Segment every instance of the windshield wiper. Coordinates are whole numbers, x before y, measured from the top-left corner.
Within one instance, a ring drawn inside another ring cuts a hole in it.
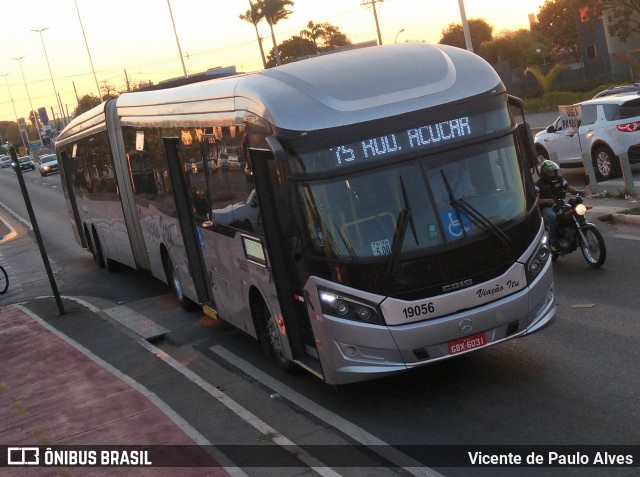
[[[466,231],[463,225],[460,209],[464,210],[471,221],[485,231],[492,233],[505,247],[509,248],[511,244],[511,239],[499,228],[494,224],[484,215],[472,206],[462,198],[455,198],[450,184],[443,170],[440,170],[449,196],[451,206],[453,207],[456,212],[458,221],[459,221],[465,237],[467,237]]]
[[[412,215],[411,207],[409,201],[408,196],[402,177],[399,176],[402,194],[405,208],[400,211],[398,215],[392,243],[390,256],[385,273],[386,276],[394,276],[396,268],[408,225],[411,227],[413,237],[418,246],[419,242],[415,225]]]

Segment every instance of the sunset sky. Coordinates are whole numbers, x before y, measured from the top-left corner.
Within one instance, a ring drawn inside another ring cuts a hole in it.
[[[25,2],[3,2],[3,39],[0,45],[0,121],[16,121],[10,98],[10,91],[18,117],[26,117],[30,107],[19,64],[14,58],[24,57],[21,62],[34,110],[44,106],[51,119],[51,106],[59,113],[40,35],[31,31],[49,27],[43,34],[53,81],[65,109],[72,113],[76,105],[76,95],[98,94],[81,27],[81,19],[99,86],[105,81],[119,89],[124,89],[126,72],[130,81],[159,81],[183,74],[167,0],[46,0],[33,0]],[[249,8],[248,0],[170,0],[176,29],[188,73],[197,73],[213,67],[235,65],[238,71],[251,72],[262,68],[254,26],[237,18]],[[422,41],[437,43],[443,30],[451,23],[461,23],[458,0],[387,0],[376,4],[383,43]],[[338,27],[354,43],[377,39],[373,10],[362,5],[362,0],[296,0],[292,15],[275,26],[276,41],[280,42],[300,32],[310,20],[316,23],[328,22]],[[528,28],[528,14],[536,13],[545,0],[464,0],[467,19],[482,18],[494,27],[494,35],[506,30]],[[267,24],[259,25],[266,53],[273,47]]]

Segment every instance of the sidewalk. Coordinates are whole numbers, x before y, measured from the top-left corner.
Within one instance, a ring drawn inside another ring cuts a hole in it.
[[[25,306],[17,305],[5,305],[0,308],[0,445],[19,446],[73,446],[90,444],[94,446],[181,446],[170,451],[187,453],[193,467],[164,468],[152,467],[119,468],[118,473],[136,476],[180,475],[185,476],[225,476],[230,475],[190,436],[154,402],[154,395],[143,390],[125,375],[90,351],[65,336]],[[65,468],[64,475],[80,475],[91,476],[114,475],[115,467],[56,468],[34,467],[22,470],[22,475],[36,476],[58,474]],[[75,309],[73,320],[99,320],[87,309],[67,301],[64,306]],[[0,455],[0,475],[15,475],[17,468],[1,467],[8,461],[8,455]],[[38,300],[37,307],[56,308],[52,300]],[[166,464],[169,456],[156,453],[150,456],[156,460],[161,456]],[[185,463],[184,455],[179,459]]]

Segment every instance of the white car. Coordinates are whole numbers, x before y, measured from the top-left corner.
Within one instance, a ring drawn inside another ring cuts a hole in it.
[[[589,151],[597,180],[607,180],[619,176],[621,171],[619,156],[624,153],[628,153],[630,163],[640,163],[640,97],[636,94],[622,94],[597,98],[580,103],[582,111],[582,121],[579,128],[579,133],[571,135],[564,128],[560,117],[545,130],[535,135],[535,145],[540,160],[551,159],[557,162],[562,168],[583,167],[582,151]]]
[[[46,176],[46,175],[58,172],[58,165],[57,156],[54,154],[47,154],[49,155],[44,155],[40,157],[39,171],[42,176]]]

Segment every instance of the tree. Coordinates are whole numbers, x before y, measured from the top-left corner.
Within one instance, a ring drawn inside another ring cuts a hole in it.
[[[308,21],[307,28],[303,30],[299,33],[301,38],[313,41],[318,51],[329,51],[341,46],[349,45],[351,42],[346,35],[339,30],[339,28],[327,22],[318,24],[316,24],[312,21]]]
[[[543,36],[538,32],[533,32],[529,30],[522,29],[517,31],[508,33],[500,37],[484,43],[478,48],[478,54],[490,63],[497,63],[501,61],[508,61],[512,67],[523,67],[528,65],[546,63],[552,58],[551,41]],[[540,53],[536,52],[540,49]]]
[[[631,36],[640,33],[640,0],[600,0],[600,6],[607,19],[609,33],[624,42]]]
[[[484,19],[470,19],[468,22],[472,43],[475,48],[479,48],[482,43],[493,40],[493,26],[489,25]],[[447,28],[442,30],[442,36],[438,44],[442,44],[454,46],[461,48],[466,48],[466,43],[462,24],[458,24],[450,23]]]
[[[301,31],[300,35],[302,38],[310,40],[318,47],[318,40],[322,38],[325,34],[325,30],[324,26],[328,24],[325,23],[317,24],[310,20],[307,25],[306,29]]]
[[[107,101],[118,97],[120,93],[113,84],[109,83],[106,79],[101,82],[100,90],[102,91],[102,97],[103,101]]]
[[[282,64],[289,63],[308,56],[315,55],[318,53],[318,49],[313,41],[298,36],[294,36],[282,42],[279,46],[279,51]],[[275,50],[272,49],[268,57],[267,67],[271,67],[276,66]]]
[[[101,102],[100,98],[99,98],[93,94],[86,94],[79,99],[79,103],[74,112],[74,116],[76,117],[81,114],[87,111],[100,104]]]
[[[254,25],[260,51],[263,66],[266,70],[267,65],[266,63],[264,51],[262,43],[262,38],[259,33],[257,25],[261,21],[263,17],[258,3],[254,3],[250,0],[249,0],[250,8],[249,10],[239,16],[240,19],[248,22]]]
[[[275,55],[276,65],[281,65],[281,60],[280,55],[273,27],[280,21],[289,17],[289,15],[294,12],[286,7],[291,7],[295,4],[293,0],[258,0],[258,3],[261,15],[267,22],[270,28],[273,45],[273,50]]]
[[[0,135],[3,141],[7,141],[17,149],[22,145],[22,140],[18,126],[18,124],[14,121],[0,121]]]
[[[570,54],[575,55],[579,52],[579,43],[576,22],[576,17],[580,7],[584,6],[587,0],[546,0],[544,4],[540,7],[537,16],[537,22],[532,29],[539,32],[545,37],[550,39],[555,49],[568,51]]]

